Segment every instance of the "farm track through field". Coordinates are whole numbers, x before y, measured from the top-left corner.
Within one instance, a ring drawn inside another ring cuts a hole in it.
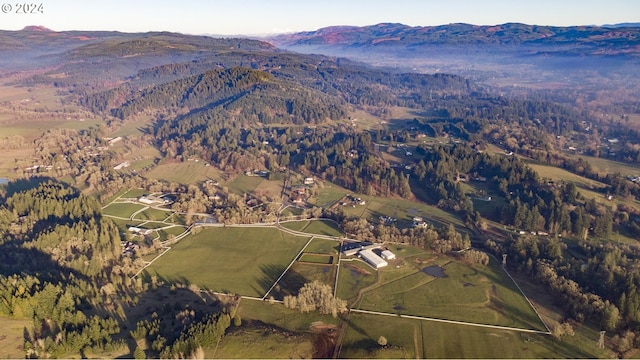
[[[540,334],[548,335],[552,334],[548,331],[544,331],[529,329],[510,327],[495,325],[484,324],[442,319],[409,315],[396,314],[356,309],[351,309],[348,311],[359,313],[384,316],[396,317],[419,320],[437,322],[459,325],[471,326],[478,327],[520,332]]]

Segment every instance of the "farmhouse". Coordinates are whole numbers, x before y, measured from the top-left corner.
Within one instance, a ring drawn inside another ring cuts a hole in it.
[[[304,180],[304,184],[306,185],[310,185],[314,183],[314,178],[312,177],[306,177]]]
[[[376,269],[387,266],[389,264],[384,259],[374,253],[372,250],[368,249],[364,249],[359,252],[359,256]]]

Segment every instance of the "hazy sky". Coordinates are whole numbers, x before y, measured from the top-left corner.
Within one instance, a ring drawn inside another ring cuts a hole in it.
[[[460,22],[482,25],[490,25],[512,22],[542,25],[596,25],[626,22],[640,22],[640,0],[402,0],[235,0],[229,1],[211,0],[47,0],[28,2],[32,4],[42,4],[42,13],[18,14],[17,2],[1,0],[0,30],[17,30],[29,25],[42,25],[57,31],[68,30],[114,30],[133,32],[165,30],[193,34],[263,34],[310,30],[333,25],[369,25],[385,22],[396,22],[414,26],[439,25]]]

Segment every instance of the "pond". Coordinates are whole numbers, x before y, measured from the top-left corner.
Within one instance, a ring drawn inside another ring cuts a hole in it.
[[[443,278],[447,277],[447,275],[442,267],[435,265],[431,266],[428,266],[421,270],[428,275],[438,278]]]
[[[4,185],[9,183],[10,180],[7,178],[0,178],[0,185]]]

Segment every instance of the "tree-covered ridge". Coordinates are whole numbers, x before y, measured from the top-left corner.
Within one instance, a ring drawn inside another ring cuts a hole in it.
[[[124,119],[143,111],[152,111],[169,115],[180,115],[179,120],[188,122],[209,121],[213,119],[219,120],[224,117],[243,123],[308,123],[323,122],[328,119],[337,119],[344,116],[345,112],[339,99],[332,98],[294,82],[278,80],[268,73],[243,67],[234,67],[229,69],[205,71],[205,73],[173,81],[145,89],[119,104],[114,100],[127,91],[119,88],[87,97],[84,103],[95,111],[105,111],[110,109],[112,115]]]
[[[87,197],[75,189],[62,184],[48,181],[33,189],[17,193],[8,198],[5,205],[0,209],[3,237],[1,245],[16,251],[1,252],[3,273],[15,273],[38,274],[42,271],[52,271],[44,264],[32,263],[27,255],[35,251],[47,256],[58,266],[72,269],[79,274],[90,277],[101,277],[103,271],[114,265],[121,255],[119,231],[112,222],[102,218],[99,203],[93,198]],[[20,260],[20,254],[25,254],[25,258]]]

